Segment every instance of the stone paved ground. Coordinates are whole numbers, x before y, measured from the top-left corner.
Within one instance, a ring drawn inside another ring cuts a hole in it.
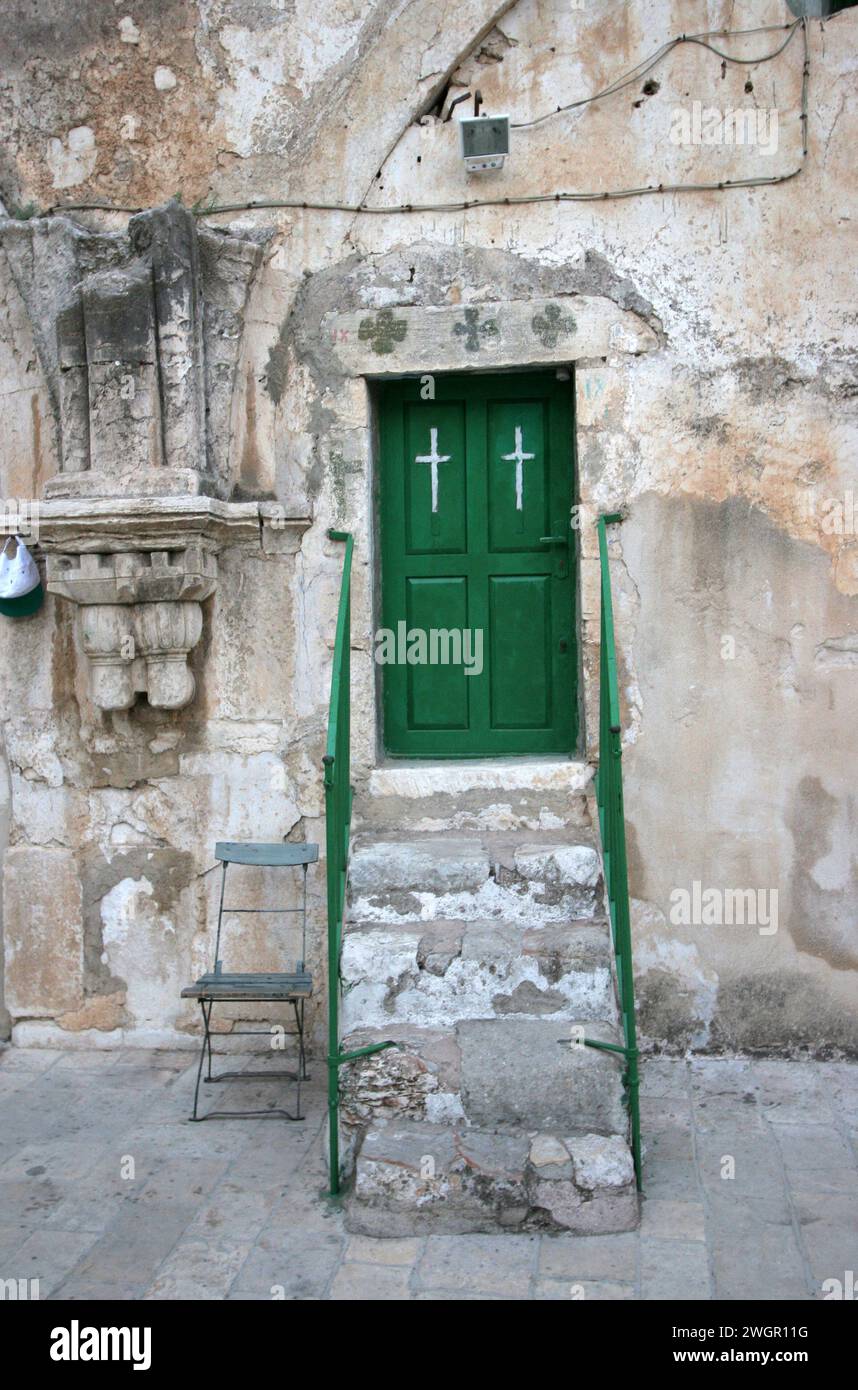
[[[199,1126],[187,1122],[194,1069],[189,1053],[9,1051],[0,1054],[0,1278],[39,1278],[40,1296],[61,1299],[460,1299],[819,1299],[823,1281],[858,1269],[858,1064],[779,1061],[651,1060],[644,1065],[643,1121],[647,1143],[645,1198],[640,1234],[596,1237],[470,1235],[384,1241],[347,1235],[341,1214],[324,1199],[321,1134],[324,1106],[321,1066],[309,1091],[306,1123],[215,1121]],[[276,1089],[243,1082],[230,1086],[230,1103],[239,1106]]]

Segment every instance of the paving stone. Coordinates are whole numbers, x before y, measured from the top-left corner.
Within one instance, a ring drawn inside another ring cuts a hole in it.
[[[82,1280],[76,1277],[65,1281],[47,1297],[53,1301],[109,1302],[114,1301],[135,1301],[141,1299],[145,1291],[142,1286],[115,1282],[110,1283]]]
[[[641,1061],[640,1093],[643,1101],[644,1097],[672,1100],[684,1104],[687,1111],[689,1086],[689,1063],[683,1058],[656,1057],[647,1055]]]
[[[604,1282],[578,1280],[571,1282],[552,1280],[539,1280],[536,1284],[533,1296],[536,1300],[571,1301],[626,1301],[635,1299],[635,1289],[633,1285]]]
[[[410,1297],[409,1283],[410,1269],[345,1261],[340,1267],[335,1276],[328,1295],[331,1300],[404,1300]]]
[[[60,1050],[32,1048],[20,1048],[3,1045],[0,1049],[0,1063],[4,1072],[44,1072],[54,1066],[64,1055]]]
[[[326,1245],[315,1243],[300,1250],[286,1248],[274,1249],[257,1246],[250,1254],[238,1274],[232,1287],[232,1292],[252,1291],[260,1296],[275,1299],[281,1296],[288,1300],[320,1299],[324,1297],[336,1271],[341,1265],[344,1243],[341,1239]]]
[[[394,1266],[399,1265],[412,1266],[418,1258],[423,1244],[419,1239],[375,1239],[367,1236],[355,1235],[350,1238],[346,1251],[346,1259],[350,1261]]]
[[[538,1252],[538,1237],[508,1234],[499,1236],[480,1235],[468,1236],[431,1236],[427,1241],[425,1251],[417,1267],[418,1287],[425,1290],[442,1289],[524,1297],[528,1294]]]
[[[33,1232],[32,1227],[19,1220],[15,1220],[13,1211],[7,1213],[13,1219],[7,1224],[0,1225],[0,1269],[8,1262]]]
[[[588,1280],[631,1283],[636,1278],[638,1238],[635,1234],[621,1234],[578,1237],[558,1234],[542,1237],[539,1258],[539,1276],[546,1279],[563,1279],[570,1283]]]
[[[194,1231],[176,1245],[145,1292],[144,1298],[148,1300],[211,1300],[223,1298],[246,1262],[251,1248],[251,1241],[231,1241],[220,1235],[215,1239],[201,1239]]]
[[[641,1121],[642,1133],[646,1135],[646,1152],[650,1161],[665,1159],[682,1160],[690,1163],[694,1157],[694,1142],[691,1129],[673,1127],[669,1128],[655,1129],[642,1117]]]
[[[641,1297],[646,1300],[692,1301],[710,1299],[710,1285],[707,1252],[704,1244],[642,1236],[640,1242]]]
[[[688,1098],[684,1093],[678,1096],[651,1096],[642,1092],[640,1101],[641,1121],[645,1126],[649,1136],[678,1130],[686,1133],[690,1131],[692,1126],[692,1116]],[[648,1060],[642,1071],[643,1076],[650,1064]]]
[[[564,1036],[569,1036],[568,1027],[547,1020],[470,1020],[457,1025],[456,1033],[462,1050],[462,1100],[468,1120],[477,1125],[505,1125],[567,1133],[625,1133],[627,1123],[622,1101],[621,1064],[616,1055],[595,1049],[562,1044]],[[615,1030],[605,1024],[583,1023],[586,1035],[605,1041],[619,1041]]]
[[[858,1188],[858,1168],[853,1150],[841,1134],[832,1126],[805,1125],[799,1126],[783,1124],[776,1129],[789,1184],[794,1187],[831,1192],[854,1193]]]
[[[772,1124],[803,1124],[815,1119],[821,1123],[828,1123],[830,1119],[828,1094],[832,1078],[827,1070],[825,1081],[820,1077],[817,1063],[794,1060],[762,1059],[754,1063],[750,1079],[764,1118]]]
[[[207,1158],[175,1158],[168,1163],[160,1164],[144,1183],[136,1197],[144,1208],[150,1204],[160,1207],[172,1202],[184,1207],[196,1199],[203,1199],[221,1183],[227,1170],[227,1161],[222,1157]]]
[[[808,1296],[803,1262],[789,1215],[756,1200],[738,1202],[727,1197],[712,1208],[713,1219],[710,1223],[710,1242],[715,1282],[715,1297],[722,1299],[763,1300],[801,1299]],[[786,1219],[771,1219],[783,1215]],[[724,1206],[731,1207],[729,1215]]]
[[[643,1202],[641,1212],[641,1234],[666,1239],[693,1240],[704,1240],[706,1235],[703,1203],[688,1202],[659,1198],[649,1198]]]
[[[818,1287],[828,1278],[844,1279],[846,1271],[851,1269],[858,1279],[858,1189],[849,1194],[841,1193],[793,1191],[792,1199],[799,1225],[800,1238],[812,1277]]]
[[[706,1188],[720,1190],[726,1183],[734,1196],[764,1195],[783,1189],[783,1164],[777,1144],[769,1130],[754,1136],[737,1131],[732,1134],[722,1125],[716,1134],[698,1135],[696,1143],[701,1180]],[[725,1178],[724,1174],[733,1171],[735,1176]]]
[[[153,1202],[144,1206],[139,1203],[126,1203],[106,1232],[93,1243],[71,1272],[72,1276],[90,1281],[121,1283],[128,1280],[129,1273],[133,1271],[135,1282],[148,1286],[166,1257],[179,1240],[195,1214],[196,1206],[191,1202],[183,1206],[177,1203],[159,1204]]]
[[[664,1198],[688,1200],[700,1200],[700,1181],[696,1164],[690,1160],[651,1157],[645,1135],[644,1138],[643,1171],[643,1191],[646,1198]]]
[[[32,1234],[16,1251],[10,1262],[4,1266],[3,1277],[30,1280],[39,1279],[39,1299],[46,1298],[63,1283],[93,1243],[94,1238],[90,1233],[49,1231],[42,1229]]]
[[[646,1152],[643,1233],[592,1236],[521,1234],[507,1228],[484,1234],[372,1239],[345,1233],[342,1206],[325,1198],[321,1143],[325,1103],[323,1070],[307,1091],[308,1120],[303,1127],[261,1122],[189,1124],[186,1119],[190,1070],[172,1072],[182,1090],[164,1082],[163,1054],[136,1054],[123,1069],[119,1059],[80,1070],[63,1054],[0,1052],[0,1126],[11,1116],[0,1143],[0,1255],[4,1277],[13,1277],[19,1250],[30,1264],[44,1263],[51,1291],[40,1295],[55,1301],[137,1300],[149,1296],[265,1301],[329,1298],[338,1277],[343,1298],[376,1298],[360,1289],[381,1275],[392,1298],[437,1301],[603,1300],[624,1300],[639,1291],[644,1299],[771,1297],[781,1302],[825,1297],[824,1282],[856,1270],[858,1195],[846,1133],[858,1094],[858,1065],[756,1060],[724,1067],[724,1059],[704,1059],[695,1069],[695,1111],[705,1179],[702,1188],[694,1161],[672,1157],[692,1118],[684,1090],[691,1065],[680,1059],[644,1059],[643,1077],[652,1107],[644,1123]],[[545,1154],[570,1152],[565,1133],[536,1126],[527,1138],[526,1170],[532,1142],[548,1136]],[[723,1150],[737,1156],[741,1181],[723,1181],[715,1162]],[[119,1159],[130,1152],[138,1163],[135,1182],[119,1180]],[[438,1031],[439,1064],[450,1067],[454,1040]],[[705,1208],[707,1241],[699,1240],[701,1207]],[[562,1164],[544,1164],[533,1172],[565,1171]],[[773,1143],[780,1154],[777,1170],[770,1168]],[[195,1162],[207,1179],[194,1181]],[[20,1075],[25,1085],[3,1089]],[[124,1103],[129,1084],[135,1105]]]

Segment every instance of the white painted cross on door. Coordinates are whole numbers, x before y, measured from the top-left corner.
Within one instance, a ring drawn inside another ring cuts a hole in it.
[[[415,462],[430,464],[431,492],[431,513],[438,513],[438,465],[443,462],[449,461],[451,457],[438,454],[438,430],[430,427],[430,452],[426,455],[415,456]]]
[[[523,463],[534,459],[536,454],[523,452],[523,434],[521,426],[515,426],[515,446],[514,451],[502,456],[504,461],[514,461],[516,465],[515,478],[516,510],[523,511]]]

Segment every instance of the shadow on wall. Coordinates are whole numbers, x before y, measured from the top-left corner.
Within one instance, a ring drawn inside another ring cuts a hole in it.
[[[833,584],[831,557],[816,543],[787,534],[762,511],[735,497],[722,502],[649,493],[632,504],[622,535],[622,558],[636,599],[621,607],[620,630],[630,686],[639,688],[640,727],[626,757],[626,809],[635,913],[635,950],[643,1033],[651,1041],[674,1049],[858,1051],[858,869],[854,780],[854,683],[858,654],[858,602]],[[693,908],[691,914],[676,911],[679,902],[707,902],[715,904],[765,901],[757,915]]]

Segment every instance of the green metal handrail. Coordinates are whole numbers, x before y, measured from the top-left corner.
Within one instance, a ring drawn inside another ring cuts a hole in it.
[[[395,1045],[390,1042],[376,1043],[349,1053],[341,1053],[339,1033],[340,969],[348,871],[349,841],[353,793],[350,781],[350,649],[351,641],[350,590],[353,535],[329,529],[329,539],[346,543],[335,639],[326,751],[323,759],[326,827],[328,1012],[328,1094],[330,1193],[335,1197],[340,1191],[339,1141],[339,1067],[348,1062]]]
[[[641,1188],[641,1154],[638,1053],[637,1041],[622,776],[622,746],[613,611],[606,529],[607,525],[622,520],[621,514],[602,515],[597,522],[601,581],[599,763],[596,779],[596,791],[606,887],[616,967],[619,1002],[622,1019],[624,1046],[608,1045],[608,1050],[621,1050],[626,1062],[623,1080],[630,1121],[632,1149],[637,1185]]]

